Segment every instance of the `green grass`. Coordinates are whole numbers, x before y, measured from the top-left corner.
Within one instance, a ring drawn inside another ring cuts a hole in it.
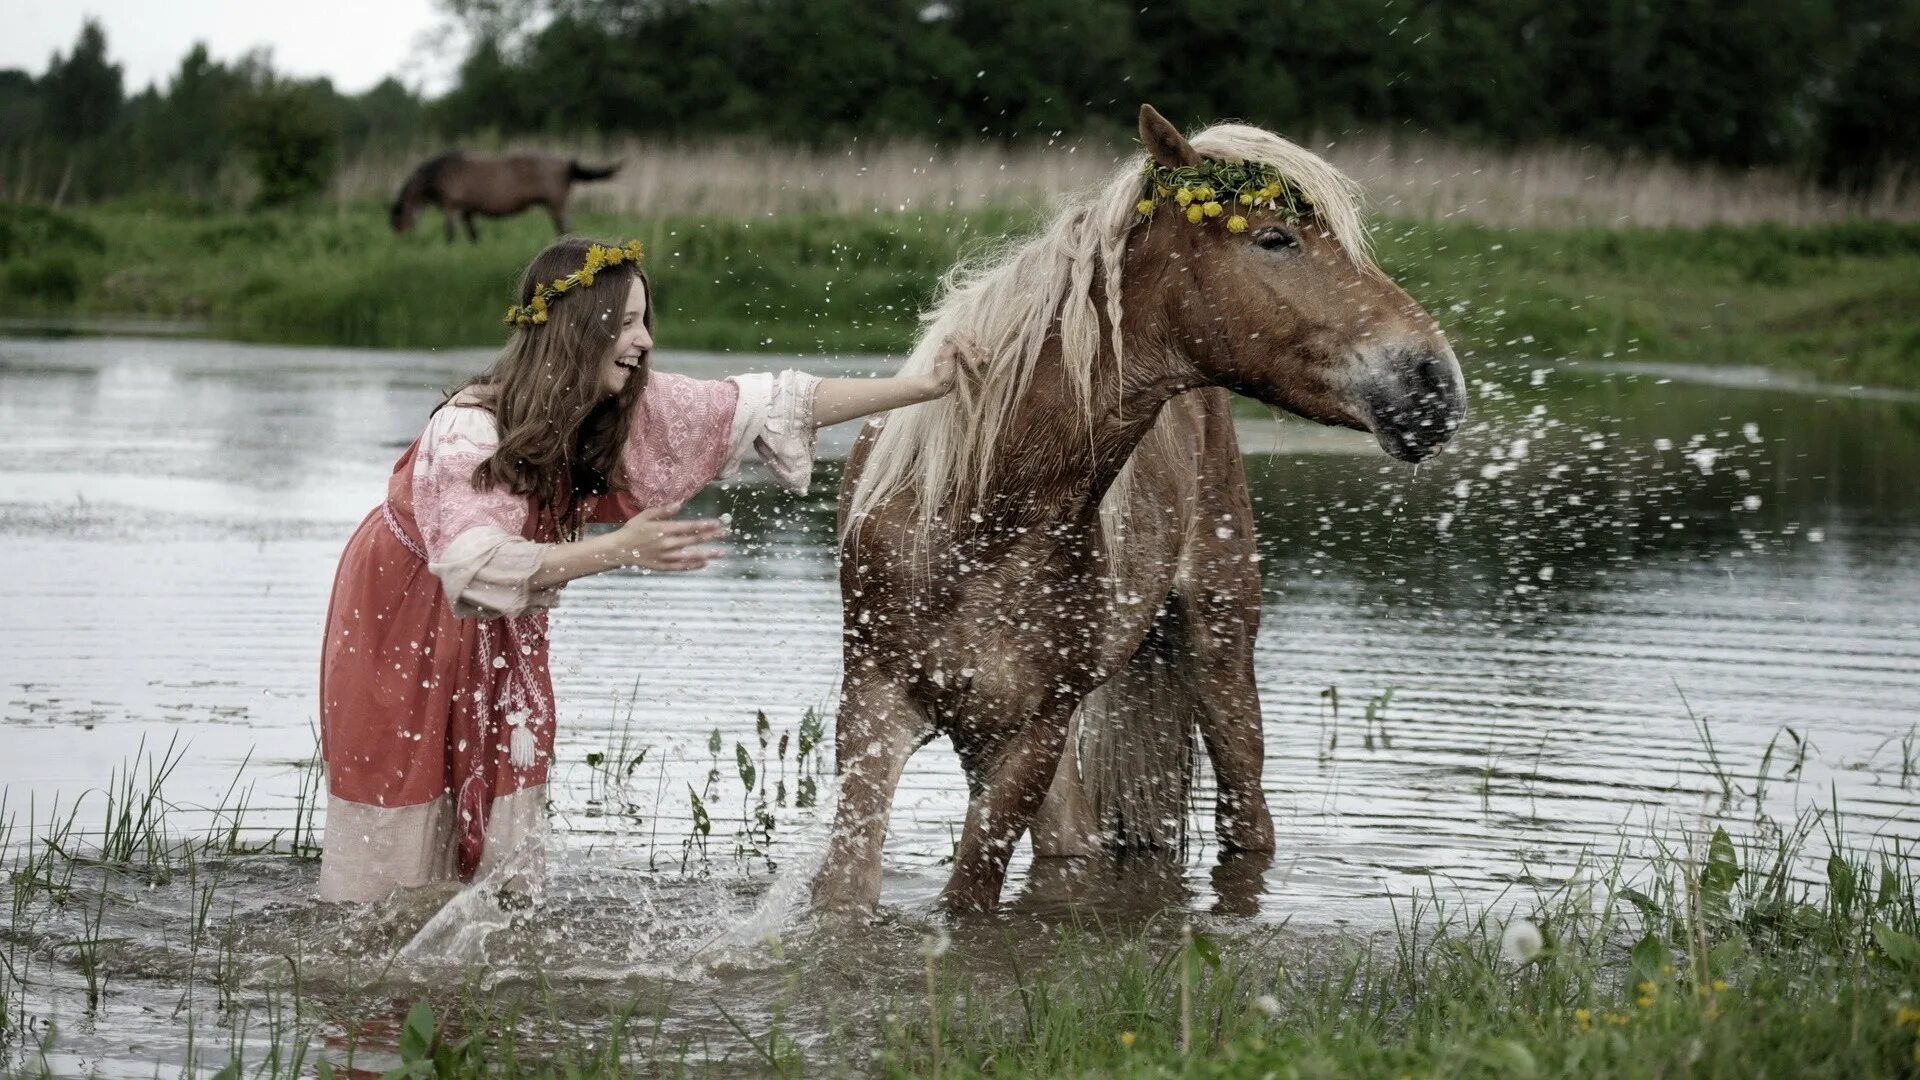
[[[1632,230],[1503,230],[1484,226],[1385,221],[1375,231],[1383,265],[1438,316],[1466,356],[1648,360],[1770,366],[1834,382],[1920,388],[1920,225],[1870,222],[1823,226]],[[480,244],[444,244],[432,216],[414,236],[395,238],[375,205],[249,214],[193,204],[122,202],[64,212],[0,203],[0,317],[49,321],[88,316],[181,318],[205,323],[211,333],[259,341],[389,347],[485,346],[502,340],[496,312],[506,309],[520,266],[550,235],[533,215],[485,225]],[[785,215],[759,220],[642,219],[587,214],[575,221],[580,232],[645,240],[660,294],[662,343],[679,348],[798,352],[898,351],[906,347],[940,273],[982,242],[1034,224],[1032,210],[1005,209],[966,214]]]
[[[423,998],[400,996],[376,958],[365,974],[303,981],[302,948],[275,960],[254,956],[244,979],[224,882],[238,858],[312,858],[301,842],[235,846],[245,805],[226,803],[200,838],[175,830],[162,789],[179,753],[139,750],[103,793],[107,812],[98,832],[75,829],[80,803],[44,816],[0,807],[0,860],[10,886],[11,915],[0,939],[0,1075],[52,1075],[46,1056],[64,1045],[49,997],[63,994],[102,1031],[125,1021],[127,987],[147,979],[106,915],[150,907],[140,925],[184,943],[194,958],[170,1023],[206,1034],[191,1052],[195,1067],[228,1076],[333,1076],[400,1058],[404,1076],[859,1075],[970,1077],[1920,1077],[1920,866],[1898,842],[1807,857],[1817,828],[1842,836],[1839,821],[1817,811],[1785,824],[1759,814],[1731,828],[1620,836],[1618,850],[1652,850],[1652,858],[1592,857],[1554,885],[1516,886],[1490,907],[1455,905],[1436,892],[1392,898],[1392,925],[1373,932],[1259,926],[1171,911],[1132,927],[1035,925],[1030,919],[960,920],[917,948],[912,916],[802,928],[768,950],[774,969],[753,991],[657,987],[622,1004],[621,987],[523,977],[443,980]],[[1510,950],[1502,934],[1522,922],[1538,930],[1537,949]],[[167,882],[184,883],[184,908],[140,901]]]

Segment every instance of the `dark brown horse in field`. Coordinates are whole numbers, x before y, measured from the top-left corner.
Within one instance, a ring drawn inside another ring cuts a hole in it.
[[[390,209],[390,223],[396,234],[409,232],[424,206],[437,205],[445,216],[447,241],[452,242],[457,219],[471,240],[478,241],[473,216],[501,217],[516,214],[536,205],[545,207],[559,235],[569,231],[566,209],[572,183],[608,178],[618,170],[618,164],[602,168],[590,168],[570,159],[540,154],[494,155],[451,150],[421,163],[407,178]]]
[[[1252,206],[1235,232],[1218,217],[1191,223],[1172,198],[1138,211],[1150,181],[1133,164],[1093,198],[1066,209],[1045,233],[947,287],[906,370],[924,370],[944,340],[972,339],[986,356],[979,372],[951,397],[892,413],[861,432],[841,490],[841,584],[845,610],[843,690],[835,731],[841,791],[832,838],[812,891],[819,906],[861,909],[877,903],[890,802],[908,755],[938,734],[950,736],[966,772],[971,800],[943,903],[951,910],[995,907],[1015,844],[1031,827],[1036,856],[1088,855],[1100,845],[1168,850],[1182,843],[1196,729],[1218,779],[1217,829],[1224,852],[1271,853],[1275,834],[1262,789],[1263,738],[1251,653],[1261,604],[1250,500],[1230,412],[1233,392],[1322,423],[1370,431],[1389,455],[1415,463],[1439,451],[1463,422],[1463,375],[1435,320],[1372,264],[1352,184],[1312,153],[1259,128],[1220,124],[1188,140],[1150,107],[1141,108],[1140,135],[1154,163],[1174,169],[1216,161],[1272,165],[1301,198],[1289,208]]]

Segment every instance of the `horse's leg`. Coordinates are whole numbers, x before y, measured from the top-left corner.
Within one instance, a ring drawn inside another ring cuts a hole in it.
[[[442,208],[444,223],[445,241],[449,244],[455,243],[456,235],[456,212],[443,204]]]
[[[940,900],[949,911],[990,911],[998,905],[1008,863],[1019,838],[1028,830],[1059,767],[1074,702],[1053,701],[1032,717],[1000,746],[982,754],[976,746],[971,771],[985,774],[972,798],[949,882]]]
[[[1263,791],[1264,739],[1253,665],[1253,649],[1260,616],[1261,591],[1248,486],[1224,394],[1205,399],[1203,450],[1198,463],[1200,480],[1187,533],[1185,568],[1175,590],[1175,602],[1183,605],[1190,668],[1201,707],[1198,726],[1217,779],[1216,830],[1223,850],[1263,852],[1274,850],[1273,826]]]
[[[1216,831],[1223,850],[1269,852],[1274,848],[1273,824],[1263,791],[1264,739],[1251,655],[1260,597],[1256,578],[1253,588],[1224,591],[1209,587],[1198,589],[1198,596],[1177,599],[1188,606],[1187,618],[1199,701],[1199,730],[1217,779]]]
[[[811,886],[815,907],[870,910],[878,904],[882,872],[882,852],[895,789],[907,759],[927,739],[930,729],[923,712],[898,685],[888,682],[849,682],[843,692],[836,720],[835,742],[839,788],[834,827],[822,865]]]
[[[477,243],[478,237],[472,211],[462,210],[460,218],[471,243]]]
[[[1087,795],[1074,748],[1079,729],[1079,720],[1077,712],[1068,729],[1067,737],[1051,784],[1031,827],[1035,858],[1057,858],[1080,857],[1095,854],[1099,849],[1095,818]]]
[[[566,209],[566,200],[564,196],[560,201],[546,203],[548,212],[555,230],[556,235],[565,235],[569,230],[569,224]]]

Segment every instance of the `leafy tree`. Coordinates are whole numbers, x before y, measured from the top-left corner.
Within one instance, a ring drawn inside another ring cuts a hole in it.
[[[44,103],[43,128],[58,138],[78,142],[104,135],[110,128],[123,103],[122,68],[108,62],[106,37],[97,20],[87,19],[72,52],[64,59],[56,53],[40,83],[41,96]]]
[[[269,77],[262,77],[249,94],[239,102],[235,116],[236,143],[248,154],[260,185],[259,204],[271,207],[309,199],[323,192],[338,162],[340,137],[339,120],[330,101],[332,87],[324,82],[302,84]]]
[[[1850,62],[1846,64],[1823,111],[1819,164],[1823,180],[1856,190],[1865,190],[1884,178],[1907,184],[1920,182],[1920,77],[1916,77],[1916,60],[1920,58],[1920,8],[1909,4],[1890,4],[1890,10],[1856,24],[1858,36]]]

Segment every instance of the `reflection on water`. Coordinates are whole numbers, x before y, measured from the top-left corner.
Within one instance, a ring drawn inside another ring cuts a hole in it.
[[[1249,412],[1244,428],[1268,594],[1257,664],[1268,736],[1267,787],[1282,845],[1274,860],[1216,862],[1205,817],[1196,818],[1197,849],[1179,866],[1017,866],[1012,919],[1048,920],[1089,901],[1113,918],[1171,907],[1305,926],[1384,920],[1385,900],[1435,880],[1484,900],[1513,879],[1563,874],[1587,847],[1612,851],[1623,825],[1699,821],[1733,795],[1746,813],[1837,805],[1850,835],[1920,839],[1920,747],[1909,736],[1920,716],[1919,404],[1696,384],[1655,372],[1474,370],[1476,416],[1457,449],[1417,469],[1389,462],[1363,440]],[[192,341],[0,339],[0,540],[9,556],[0,637],[0,778],[14,807],[98,787],[138,746],[191,740],[169,788],[183,823],[222,801],[241,762],[257,828],[283,827],[312,744],[316,643],[335,556],[443,386],[484,356],[278,349]],[[767,883],[792,884],[821,828],[820,810],[792,810],[801,767],[755,746],[754,714],[764,710],[776,739],[831,703],[839,659],[830,542],[835,465],[800,499],[753,480],[702,496],[693,511],[734,515],[734,557],[701,576],[609,575],[575,584],[556,620],[556,676],[564,715],[553,806],[564,846],[545,922],[510,925],[483,949],[501,979],[563,968],[582,981],[562,992],[610,998],[675,978],[720,926],[776,926]],[[916,756],[903,783],[887,852],[888,942],[909,954],[943,874],[965,799],[952,754],[936,745]],[[337,963],[368,965],[420,926],[425,910],[354,919],[306,903],[311,867],[242,861],[230,869],[240,909],[256,911],[262,981],[275,939],[325,940]],[[734,774],[736,741],[788,790],[762,857],[731,857],[754,810]],[[164,984],[184,958],[163,932],[128,932],[133,968]],[[661,367],[709,376],[776,363],[766,358],[663,355]],[[707,864],[689,843],[694,789],[716,768]],[[191,902],[176,882],[127,917],[153,928]],[[753,987],[754,951],[736,934],[723,967]],[[817,371],[874,369],[874,363],[801,362]]]

